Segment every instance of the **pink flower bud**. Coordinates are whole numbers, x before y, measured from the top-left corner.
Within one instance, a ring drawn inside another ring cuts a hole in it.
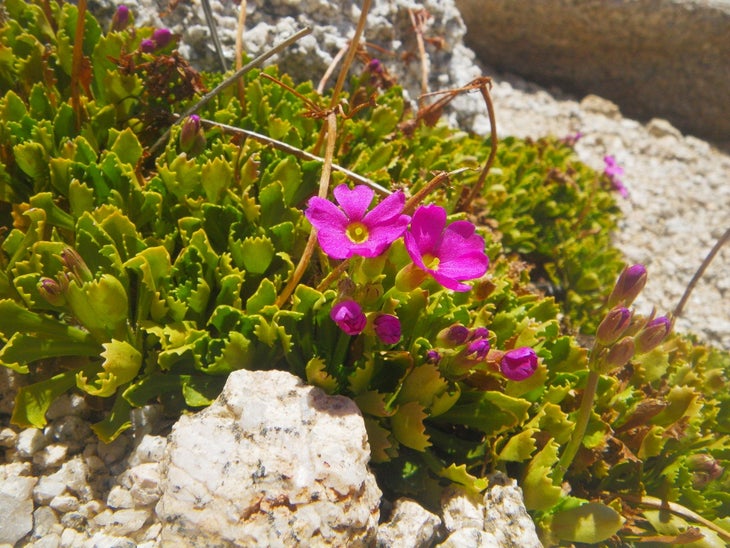
[[[647,278],[647,273],[645,267],[639,263],[625,268],[621,274],[608,300],[608,307],[615,307],[618,303],[628,307],[633,302],[645,286]]]
[[[519,381],[527,379],[536,371],[538,364],[538,359],[534,350],[529,347],[521,347],[505,353],[501,360],[500,369],[503,375],[507,378],[514,381]]]
[[[489,351],[490,347],[490,343],[486,338],[482,338],[474,341],[469,344],[466,349],[466,357],[471,360],[480,361],[485,359]]]
[[[438,351],[432,349],[427,352],[427,361],[430,363],[438,364],[441,360],[442,357]]]
[[[489,334],[488,328],[483,327],[479,327],[472,330],[469,335],[469,340],[473,340],[487,338]]]
[[[711,455],[702,453],[697,453],[688,457],[686,461],[689,470],[692,474],[692,485],[697,489],[701,489],[714,480],[722,476],[724,469]]]
[[[200,117],[194,113],[188,117],[182,124],[179,140],[180,144],[180,148],[183,152],[196,154],[202,151],[205,145],[205,137],[202,131]]]
[[[363,331],[367,323],[367,319],[358,303],[351,300],[345,300],[334,305],[330,313],[330,317],[338,326],[342,330],[349,335],[357,335]]]
[[[152,35],[152,40],[155,44],[156,48],[159,49],[164,48],[172,39],[172,34],[170,30],[166,28],[161,28],[155,30]]]
[[[61,251],[61,259],[65,266],[73,275],[79,283],[87,282],[93,280],[93,275],[85,262],[78,252],[74,249],[68,247]]]
[[[667,336],[671,329],[671,321],[665,316],[661,316],[648,322],[635,338],[636,353],[641,354],[648,353],[659,345]]]
[[[605,345],[609,345],[618,340],[630,325],[631,321],[631,311],[624,307],[618,307],[611,310],[597,328],[596,337],[599,342]]]
[[[388,314],[382,314],[377,316],[373,323],[375,332],[379,339],[385,344],[392,345],[400,341],[401,337],[401,326],[400,321],[396,316]]]
[[[43,298],[52,305],[57,306],[61,306],[65,304],[64,289],[56,280],[49,278],[42,278],[38,284],[38,289]]]
[[[466,327],[460,324],[454,324],[443,329],[437,334],[436,338],[438,345],[449,347],[459,346],[465,343],[468,339],[471,331]]]
[[[129,17],[130,13],[128,7],[122,4],[117,9],[112,19],[111,24],[111,31],[121,31],[125,29],[129,23]]]
[[[622,367],[627,364],[634,354],[634,343],[633,339],[629,337],[625,337],[612,346],[607,352],[605,364],[608,371],[613,369]]]
[[[140,43],[140,50],[145,53],[151,53],[155,50],[156,46],[155,42],[153,40],[149,39],[143,39]]]

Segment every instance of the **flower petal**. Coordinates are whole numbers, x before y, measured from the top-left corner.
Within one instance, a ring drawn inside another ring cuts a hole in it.
[[[441,241],[442,235],[446,222],[446,210],[440,206],[434,205],[420,206],[415,212],[412,218],[410,232],[413,236],[414,242],[418,249],[421,256],[427,254],[436,255]]]
[[[344,231],[325,228],[317,231],[317,236],[318,242],[323,251],[331,258],[336,259],[346,259],[353,255],[356,251],[357,245],[353,244],[347,237]]]
[[[383,224],[388,224],[399,217],[405,204],[405,194],[401,191],[397,191],[384,199],[365,215],[363,221],[370,230],[376,226]]]
[[[337,201],[350,221],[361,221],[373,199],[374,191],[365,185],[358,185],[351,189],[345,184],[341,184],[336,187],[333,192]]]
[[[348,223],[348,219],[341,209],[331,202],[323,198],[315,197],[309,199],[307,208],[304,213],[306,217],[317,230],[322,230],[327,229],[340,231],[344,233]]]

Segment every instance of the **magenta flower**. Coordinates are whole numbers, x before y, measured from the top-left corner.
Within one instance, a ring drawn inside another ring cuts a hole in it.
[[[474,225],[467,221],[456,221],[446,226],[446,209],[436,205],[427,205],[419,208],[414,214],[409,231],[405,233],[404,240],[406,248],[415,265],[429,274],[442,286],[456,291],[467,291],[472,288],[460,281],[482,277],[488,269],[489,261],[485,253],[485,241],[475,231]]]
[[[481,338],[471,342],[466,348],[466,357],[471,360],[480,361],[485,359],[490,349],[490,345],[489,341],[485,338]]]
[[[367,323],[367,319],[358,303],[352,300],[345,300],[334,305],[330,313],[331,318],[347,335],[357,335],[363,331]]]
[[[538,360],[536,354],[532,348],[526,347],[521,347],[505,353],[501,360],[500,369],[503,375],[509,379],[515,381],[519,381],[527,379],[536,371],[538,364]]]
[[[130,15],[129,8],[125,5],[121,4],[123,5],[119,5],[112,19],[111,24],[111,31],[122,31],[127,27],[129,23]]]
[[[400,321],[396,316],[388,314],[382,314],[377,316],[373,323],[375,332],[379,339],[385,344],[390,345],[395,344],[401,340],[401,325]]]
[[[156,47],[156,45],[154,41],[150,39],[143,39],[140,43],[140,50],[145,53],[150,53],[154,51]]]
[[[648,322],[635,338],[636,350],[637,354],[643,354],[652,350],[662,343],[669,334],[672,326],[671,320],[665,316],[652,319]]]
[[[154,31],[151,38],[155,44],[157,48],[164,48],[172,39],[172,34],[170,30],[166,28],[159,28]]]
[[[622,167],[618,165],[614,157],[610,155],[604,156],[604,165],[605,163],[604,173],[611,182],[613,189],[619,192],[623,198],[628,198],[629,193],[620,178],[624,175],[624,171]]]
[[[366,257],[376,257],[383,253],[388,246],[403,234],[410,220],[410,216],[401,214],[405,203],[405,195],[399,191],[388,196],[371,210],[367,211],[374,195],[373,190],[363,184],[350,189],[343,183],[334,189],[334,195],[340,207],[325,199],[318,197],[310,198],[305,215],[312,225],[316,228],[319,245],[328,256],[335,259],[345,259],[355,255]]]

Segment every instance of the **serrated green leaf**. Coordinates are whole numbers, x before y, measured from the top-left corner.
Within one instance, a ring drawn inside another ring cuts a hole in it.
[[[47,423],[45,415],[52,402],[75,385],[77,374],[85,368],[76,368],[71,370],[65,371],[50,378],[27,386],[20,387],[16,396],[11,420],[13,424],[23,427],[30,427],[43,428]]]
[[[440,476],[465,487],[470,493],[475,494],[483,492],[489,486],[489,480],[486,478],[480,478],[469,473],[465,465],[461,464],[461,465],[452,464],[444,468],[439,473]]]
[[[522,462],[529,459],[536,448],[536,443],[533,435],[539,430],[531,429],[526,429],[510,437],[507,442],[499,454],[498,459],[504,461]]]
[[[92,341],[79,341],[66,338],[62,339],[56,339],[29,333],[16,332],[0,351],[0,363],[20,373],[29,373],[28,364],[43,359],[70,356],[98,356],[102,350],[102,346]]]
[[[100,354],[104,360],[94,378],[90,379],[86,372],[79,372],[76,377],[76,381],[78,388],[94,396],[107,397],[112,396],[120,386],[129,382],[136,376],[142,364],[142,354],[130,344],[124,341],[114,339],[109,342],[102,344],[104,351]]]
[[[314,356],[306,365],[305,370],[307,382],[322,389],[329,394],[333,394],[338,387],[338,383],[336,379],[329,374],[326,369],[326,364],[324,360]]]
[[[551,439],[533,458],[527,467],[523,481],[521,485],[524,493],[525,505],[528,510],[548,510],[556,504],[562,495],[561,486],[553,484],[551,474],[556,468],[558,461],[558,444]]]
[[[266,237],[248,237],[241,244],[241,249],[243,264],[246,271],[256,274],[264,274],[269,267],[275,255],[276,250],[271,240]]]
[[[399,442],[407,447],[414,449],[418,451],[423,451],[431,445],[429,437],[425,432],[425,427],[423,423],[427,416],[422,405],[417,402],[409,402],[404,404],[399,405],[397,410],[391,418],[391,423],[392,433]]]
[[[552,518],[551,531],[559,540],[574,542],[594,544],[606,540],[618,532],[625,520],[612,508],[601,503],[589,502],[581,506],[557,512]]]
[[[275,285],[267,278],[263,278],[257,290],[246,302],[246,310],[248,314],[257,314],[261,312],[264,307],[274,305],[277,295]]]

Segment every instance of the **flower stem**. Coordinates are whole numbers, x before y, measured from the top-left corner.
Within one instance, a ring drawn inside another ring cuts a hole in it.
[[[569,442],[560,458],[558,468],[559,480],[561,481],[574,459],[583,440],[591,414],[600,375],[597,371],[591,368],[588,373],[585,388],[582,395],[581,404],[578,410],[573,434]]]

